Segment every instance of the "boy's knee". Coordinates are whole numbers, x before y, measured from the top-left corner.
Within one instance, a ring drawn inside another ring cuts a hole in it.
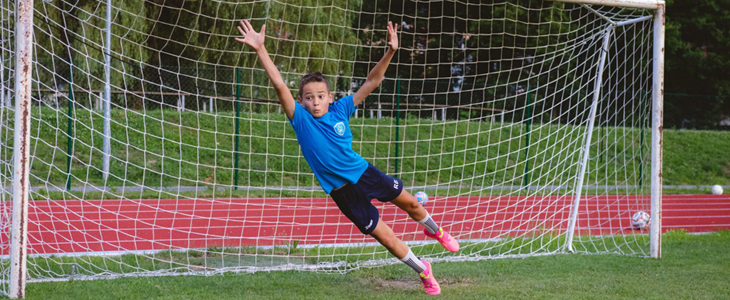
[[[418,213],[422,206],[416,201],[408,201],[403,207],[402,205],[402,209],[409,213],[409,215],[411,215],[415,213]]]
[[[418,201],[411,201],[408,206],[408,211],[415,211],[421,208],[421,204],[418,203]]]

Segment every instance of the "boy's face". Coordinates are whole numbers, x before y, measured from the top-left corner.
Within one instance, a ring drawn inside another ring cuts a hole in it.
[[[316,118],[321,117],[327,113],[329,106],[333,101],[333,94],[328,90],[327,85],[323,82],[309,82],[302,89],[302,93],[299,97],[299,101],[303,108],[305,108],[310,114]]]

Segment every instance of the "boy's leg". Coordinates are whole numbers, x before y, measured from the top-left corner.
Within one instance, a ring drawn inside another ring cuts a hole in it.
[[[460,247],[457,241],[446,232],[441,227],[437,225],[422,205],[418,203],[417,199],[404,189],[403,189],[400,195],[393,200],[391,202],[408,213],[411,218],[420,224],[425,227],[424,232],[429,237],[437,239],[441,243],[443,247],[452,252],[457,252]]]
[[[397,238],[391,228],[385,223],[380,219],[379,219],[377,224],[371,235],[392,254],[399,259],[403,259],[408,254],[409,250],[408,246],[404,244],[401,240]]]
[[[388,251],[419,274],[421,280],[427,293],[431,295],[435,295],[440,294],[440,286],[433,276],[430,263],[418,259],[409,248],[399,239],[395,235],[391,228],[381,220],[378,220],[378,224],[371,234],[378,242],[388,249]]]

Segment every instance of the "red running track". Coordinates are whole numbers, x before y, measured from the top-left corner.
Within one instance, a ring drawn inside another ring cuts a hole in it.
[[[102,251],[153,250],[189,248],[286,245],[294,241],[310,245],[373,242],[371,238],[363,235],[343,216],[331,200],[323,198],[269,198],[265,199],[204,199],[32,201],[29,206],[28,238],[28,254],[59,253],[78,253]],[[550,196],[546,197],[462,197],[438,198],[427,203],[426,207],[437,222],[453,235],[461,239],[479,239],[536,235],[544,233],[559,234],[567,230],[572,196]],[[663,195],[663,230],[684,229],[690,232],[706,232],[730,227],[730,196],[694,195]],[[582,201],[579,220],[576,226],[577,234],[592,235],[643,233],[629,229],[629,217],[637,210],[649,211],[649,196],[586,196]],[[384,204],[374,201],[383,218],[404,241],[426,240],[418,225],[392,204]],[[8,255],[8,226],[0,234],[0,254]],[[1,208],[9,213],[10,203]]]

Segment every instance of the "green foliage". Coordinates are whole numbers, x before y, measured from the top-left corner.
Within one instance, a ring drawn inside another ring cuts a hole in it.
[[[537,85],[537,94],[548,95],[558,90],[570,91],[545,100],[570,103],[569,97],[579,100],[590,94],[581,78],[590,77],[579,66],[587,60],[594,66],[598,45],[591,38],[606,26],[587,26],[599,17],[571,3],[519,0],[486,3],[409,1],[364,1],[360,0],[235,2],[166,0],[134,1],[115,2],[113,7],[111,81],[115,105],[140,109],[144,106],[163,107],[174,103],[153,93],[179,91],[210,97],[244,97],[269,100],[277,98],[257,60],[256,55],[235,40],[237,20],[250,19],[256,28],[267,23],[267,48],[293,92],[302,73],[320,71],[330,78],[336,91],[347,92],[361,84],[374,62],[382,57],[385,46],[385,25],[388,20],[401,25],[401,49],[393,61],[400,66],[388,70],[387,77],[409,79],[432,78],[451,78],[444,103],[459,104],[498,99],[492,106],[509,110],[522,107],[525,101],[514,91]],[[666,97],[665,124],[679,128],[685,119],[691,128],[716,128],[719,121],[730,113],[730,82],[725,75],[730,69],[730,8],[730,0],[671,1],[667,2],[666,55],[666,90],[668,94],[701,94],[714,96],[688,98]],[[36,1],[36,55],[39,65],[35,89],[56,90],[73,82],[77,90],[101,91],[104,82],[105,5],[99,1],[84,0],[73,3]],[[635,49],[636,44],[651,42],[641,38],[616,41],[609,59],[614,73],[627,74],[619,60],[610,57],[626,57],[621,49]],[[119,94],[121,90],[154,92],[144,99],[130,99]],[[566,104],[560,108],[563,123],[579,108]],[[615,37],[629,36],[644,23],[635,27],[617,29]],[[428,97],[415,97],[404,102],[433,103]],[[649,55],[639,55],[642,59],[633,63],[649,67]],[[526,57],[541,58],[530,64],[523,61]],[[72,58],[75,78],[69,80]],[[8,28],[12,28],[13,20],[8,20]]]
[[[712,95],[717,94],[730,95],[730,79],[726,76],[730,67],[730,0],[708,0],[686,1],[668,0],[667,4],[666,43],[666,85],[669,91],[679,93],[706,94]]]
[[[665,109],[679,116],[668,115],[676,120],[671,124],[676,124],[685,119],[691,122],[689,128],[715,128],[719,120],[730,115],[730,79],[727,75],[730,71],[730,0],[697,0],[693,1],[667,0],[665,75],[665,85],[667,93],[684,94],[699,94],[705,97],[686,97],[668,96],[665,101]],[[715,97],[716,94],[725,97]]]
[[[36,25],[40,30],[35,31],[36,48],[34,55],[43,68],[54,72],[38,72],[36,76],[41,89],[54,89],[69,85],[72,59],[74,77],[73,82],[75,89],[92,90],[102,90],[104,85],[104,80],[106,8],[97,1],[84,0],[76,2],[73,6],[65,2],[59,2],[60,6],[50,4],[46,1],[35,1],[36,9],[45,14],[35,20]],[[146,16],[155,14],[156,9],[144,5],[145,0],[117,1],[112,9],[112,22],[111,31],[112,37],[110,62],[112,71],[111,84],[115,89],[124,88],[131,90],[141,90],[140,71],[133,66],[130,70],[130,61],[146,62],[153,56],[153,52],[144,47],[150,30],[155,24],[147,21]]]

